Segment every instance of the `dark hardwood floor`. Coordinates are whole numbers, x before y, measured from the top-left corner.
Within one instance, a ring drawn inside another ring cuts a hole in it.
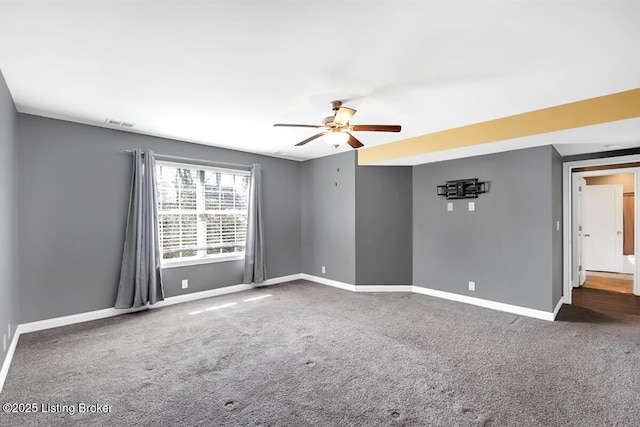
[[[610,311],[638,315],[640,316],[640,297],[635,295],[590,288],[581,287],[579,288],[574,288],[572,292],[572,304],[598,311]]]

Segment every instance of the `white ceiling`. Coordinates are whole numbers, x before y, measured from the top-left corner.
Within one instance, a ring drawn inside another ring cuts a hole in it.
[[[105,118],[135,123],[136,132],[296,159],[310,159],[336,152],[318,139],[301,148],[292,145],[314,133],[313,129],[272,128],[274,122],[318,124],[331,112],[329,102],[335,98],[358,110],[352,124],[401,124],[402,133],[358,133],[358,137],[368,147],[459,126],[640,87],[640,1],[615,2],[545,1],[494,2],[480,1],[237,1],[0,1],[0,65],[19,112],[108,127]],[[560,152],[571,154],[640,145],[640,126],[633,120],[557,133]],[[520,147],[521,141],[515,140],[477,148],[450,150],[430,157],[442,159]],[[526,144],[543,145],[558,142],[552,134],[534,137]],[[414,164],[432,161],[429,156],[399,160],[395,164]]]

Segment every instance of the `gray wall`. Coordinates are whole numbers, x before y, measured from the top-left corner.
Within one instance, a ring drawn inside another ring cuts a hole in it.
[[[8,350],[10,342],[9,335],[13,337],[19,319],[18,300],[17,251],[18,243],[16,231],[17,225],[17,170],[15,169],[17,146],[16,128],[17,112],[3,76],[0,71],[0,201],[0,253],[0,336],[6,337],[6,349]],[[0,346],[0,367],[4,361],[7,351]],[[11,327],[11,332],[7,331],[9,323]]]
[[[302,193],[302,272],[316,276],[352,284],[356,284],[355,197],[355,151],[343,153],[303,162],[301,171]],[[321,271],[321,266],[326,266],[326,274]]]
[[[361,285],[412,285],[412,167],[366,166],[357,166],[355,175],[356,185],[356,284]]]
[[[563,223],[562,219],[563,211],[563,198],[562,191],[563,187],[562,176],[562,158],[555,149],[551,146],[552,178],[552,254],[552,279],[553,283],[552,292],[552,304],[554,308],[563,296],[563,243],[562,239],[563,231]],[[557,229],[559,225],[559,232]]]
[[[256,162],[263,164],[264,206],[267,274],[272,278],[301,272],[301,213],[300,163],[291,161],[229,150],[20,114],[18,121],[19,212],[21,323],[111,307],[114,303],[119,275],[130,186],[131,155],[119,151],[132,148],[153,149],[156,153],[245,164]],[[166,297],[242,283],[243,261],[230,261],[221,263],[167,269],[163,271]],[[181,279],[189,279],[189,289],[181,290]]]
[[[553,281],[554,232],[561,236],[555,229],[555,215],[560,220],[558,207],[552,207],[554,177],[552,173],[552,146],[541,147],[423,165],[413,168],[413,279],[415,285],[549,312],[554,308]],[[446,198],[436,195],[436,186],[450,179],[476,178],[490,182],[490,192],[475,199],[476,212],[468,212],[468,200],[455,200],[453,212],[446,212]],[[468,290],[468,281],[476,281],[476,292]]]
[[[278,277],[301,272],[352,284],[412,284],[548,311],[552,310],[562,294],[562,251],[561,232],[555,230],[556,221],[561,220],[561,159],[551,146],[411,167],[356,167],[356,153],[351,151],[301,163],[235,151],[100,128],[15,113],[12,109],[2,120],[12,122],[18,115],[18,193],[3,187],[8,196],[16,197],[19,210],[19,257],[2,257],[20,265],[12,279],[0,289],[2,300],[15,302],[2,308],[0,324],[26,322],[111,307],[114,301],[120,267],[129,190],[131,158],[119,150],[138,147],[166,154],[245,164],[258,161],[263,164],[268,277]],[[166,296],[172,296],[242,283],[242,261],[164,269]],[[473,213],[466,211],[466,201],[455,201],[454,213],[446,213],[446,200],[435,195],[435,187],[447,180],[474,176],[491,182],[491,191],[476,200],[477,210]],[[2,159],[12,159],[16,152],[12,126],[2,126]],[[14,238],[2,240],[3,249],[17,247]],[[189,290],[180,289],[180,280],[189,279]],[[476,281],[476,292],[468,291],[467,282]],[[1,170],[11,176],[14,161]],[[1,213],[6,216],[15,215],[14,208]]]

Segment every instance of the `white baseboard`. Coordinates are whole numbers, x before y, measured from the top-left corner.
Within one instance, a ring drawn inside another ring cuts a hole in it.
[[[356,286],[354,285],[329,279],[311,275],[304,273],[300,275],[302,280],[306,280],[321,284],[322,284],[354,292],[356,291]]]
[[[562,304],[561,300],[553,313],[539,310],[482,299],[428,288],[419,286],[405,285],[354,285],[303,273],[300,278],[306,280],[354,292],[410,292],[432,296],[445,299],[474,305],[496,310],[550,321],[554,320]]]
[[[302,273],[297,273],[299,274],[295,274],[284,276],[279,277],[271,279],[267,279],[264,283],[257,285],[256,286],[258,287],[267,285],[266,286],[278,284],[292,281],[301,280],[302,278]]]
[[[413,285],[356,285],[355,292],[413,292]]]
[[[474,305],[515,314],[546,320],[553,321],[561,307],[564,300],[560,300],[553,312],[546,312],[508,304],[431,289],[425,287],[408,285],[355,285],[307,274],[301,273],[266,280],[263,284],[255,285],[241,284],[221,288],[169,297],[155,305],[128,309],[120,309],[110,308],[21,324],[17,327],[0,371],[0,393],[4,384],[15,349],[20,335],[27,333],[125,314],[133,312],[161,307],[253,289],[258,287],[278,284],[298,280],[305,280],[354,292],[412,292]]]
[[[148,309],[147,305],[139,308],[121,309],[109,308],[76,314],[20,324],[16,329],[16,335],[24,334],[78,323],[101,319]]]
[[[17,345],[19,334],[17,328],[14,333],[13,338],[11,342],[8,350],[5,356],[4,360],[0,369],[0,392],[1,394],[4,384],[5,380],[8,374],[9,368]]]
[[[256,288],[288,282],[301,279],[300,274],[295,274],[293,275],[283,276],[275,278],[269,279],[260,284],[243,284],[235,285],[204,291],[195,292],[166,298],[166,299],[151,306],[148,308],[155,308],[164,307],[185,302],[219,296],[231,293],[240,292]]]
[[[252,289],[256,287],[255,285],[243,284],[239,284],[220,288],[203,291],[194,292],[165,298],[165,300],[148,307],[151,309],[169,306],[181,303],[203,299],[233,293],[240,292]]]
[[[564,300],[562,297],[558,302],[553,312],[553,319],[554,321],[556,317],[564,302]]]
[[[507,304],[458,294],[441,291],[419,286],[413,286],[413,292],[426,295],[469,304],[491,309],[540,319],[544,320],[553,321],[555,317],[554,313]]]
[[[185,302],[208,298],[252,289],[264,286],[268,286],[301,279],[302,274],[295,274],[269,279],[261,284],[240,284],[221,288],[169,297],[164,300],[153,305],[127,309],[121,309],[109,308],[71,315],[37,321],[19,324],[16,329],[8,351],[3,362],[0,372],[0,392],[2,390],[13,356],[20,335],[32,332],[96,320],[149,309],[164,307]]]
[[[16,329],[14,340],[21,334],[105,318],[138,311],[169,306],[176,304],[238,292],[249,290],[262,286],[266,286],[298,280],[306,280],[354,292],[413,292],[480,306],[507,312],[548,320],[553,320],[562,304],[562,299],[558,304],[553,313],[487,300],[431,289],[425,287],[406,285],[355,285],[303,273],[279,277],[266,280],[263,284],[256,285],[242,284],[170,297],[154,305],[128,309],[120,309],[110,308],[21,324]]]
[[[220,288],[168,297],[164,300],[155,304],[136,308],[124,309],[109,308],[71,315],[31,322],[18,325],[16,331],[16,335],[20,333],[26,333],[95,320],[150,309],[165,307],[181,303],[219,296],[232,293],[245,291],[259,287],[272,285],[289,281],[300,279],[301,274],[297,274],[270,279],[261,284],[243,284],[228,286]]]
[[[412,292],[412,285],[356,285],[324,278],[302,273],[300,279],[311,281],[313,282],[330,286],[353,292]]]

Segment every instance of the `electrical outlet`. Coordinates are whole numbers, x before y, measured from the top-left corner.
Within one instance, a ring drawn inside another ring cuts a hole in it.
[[[321,267],[321,271],[324,275],[326,273],[326,269],[325,266],[323,266]]]
[[[453,202],[448,202],[447,205],[447,211],[453,211]]]
[[[188,281],[189,280],[185,279],[183,280],[182,281],[182,289],[187,289],[188,287]]]
[[[560,222],[558,221],[556,221],[556,230],[559,231],[560,231]]]
[[[468,205],[468,211],[475,211],[475,202],[469,202]]]
[[[475,291],[475,282],[473,281],[469,281],[469,282],[468,286],[470,291]]]

